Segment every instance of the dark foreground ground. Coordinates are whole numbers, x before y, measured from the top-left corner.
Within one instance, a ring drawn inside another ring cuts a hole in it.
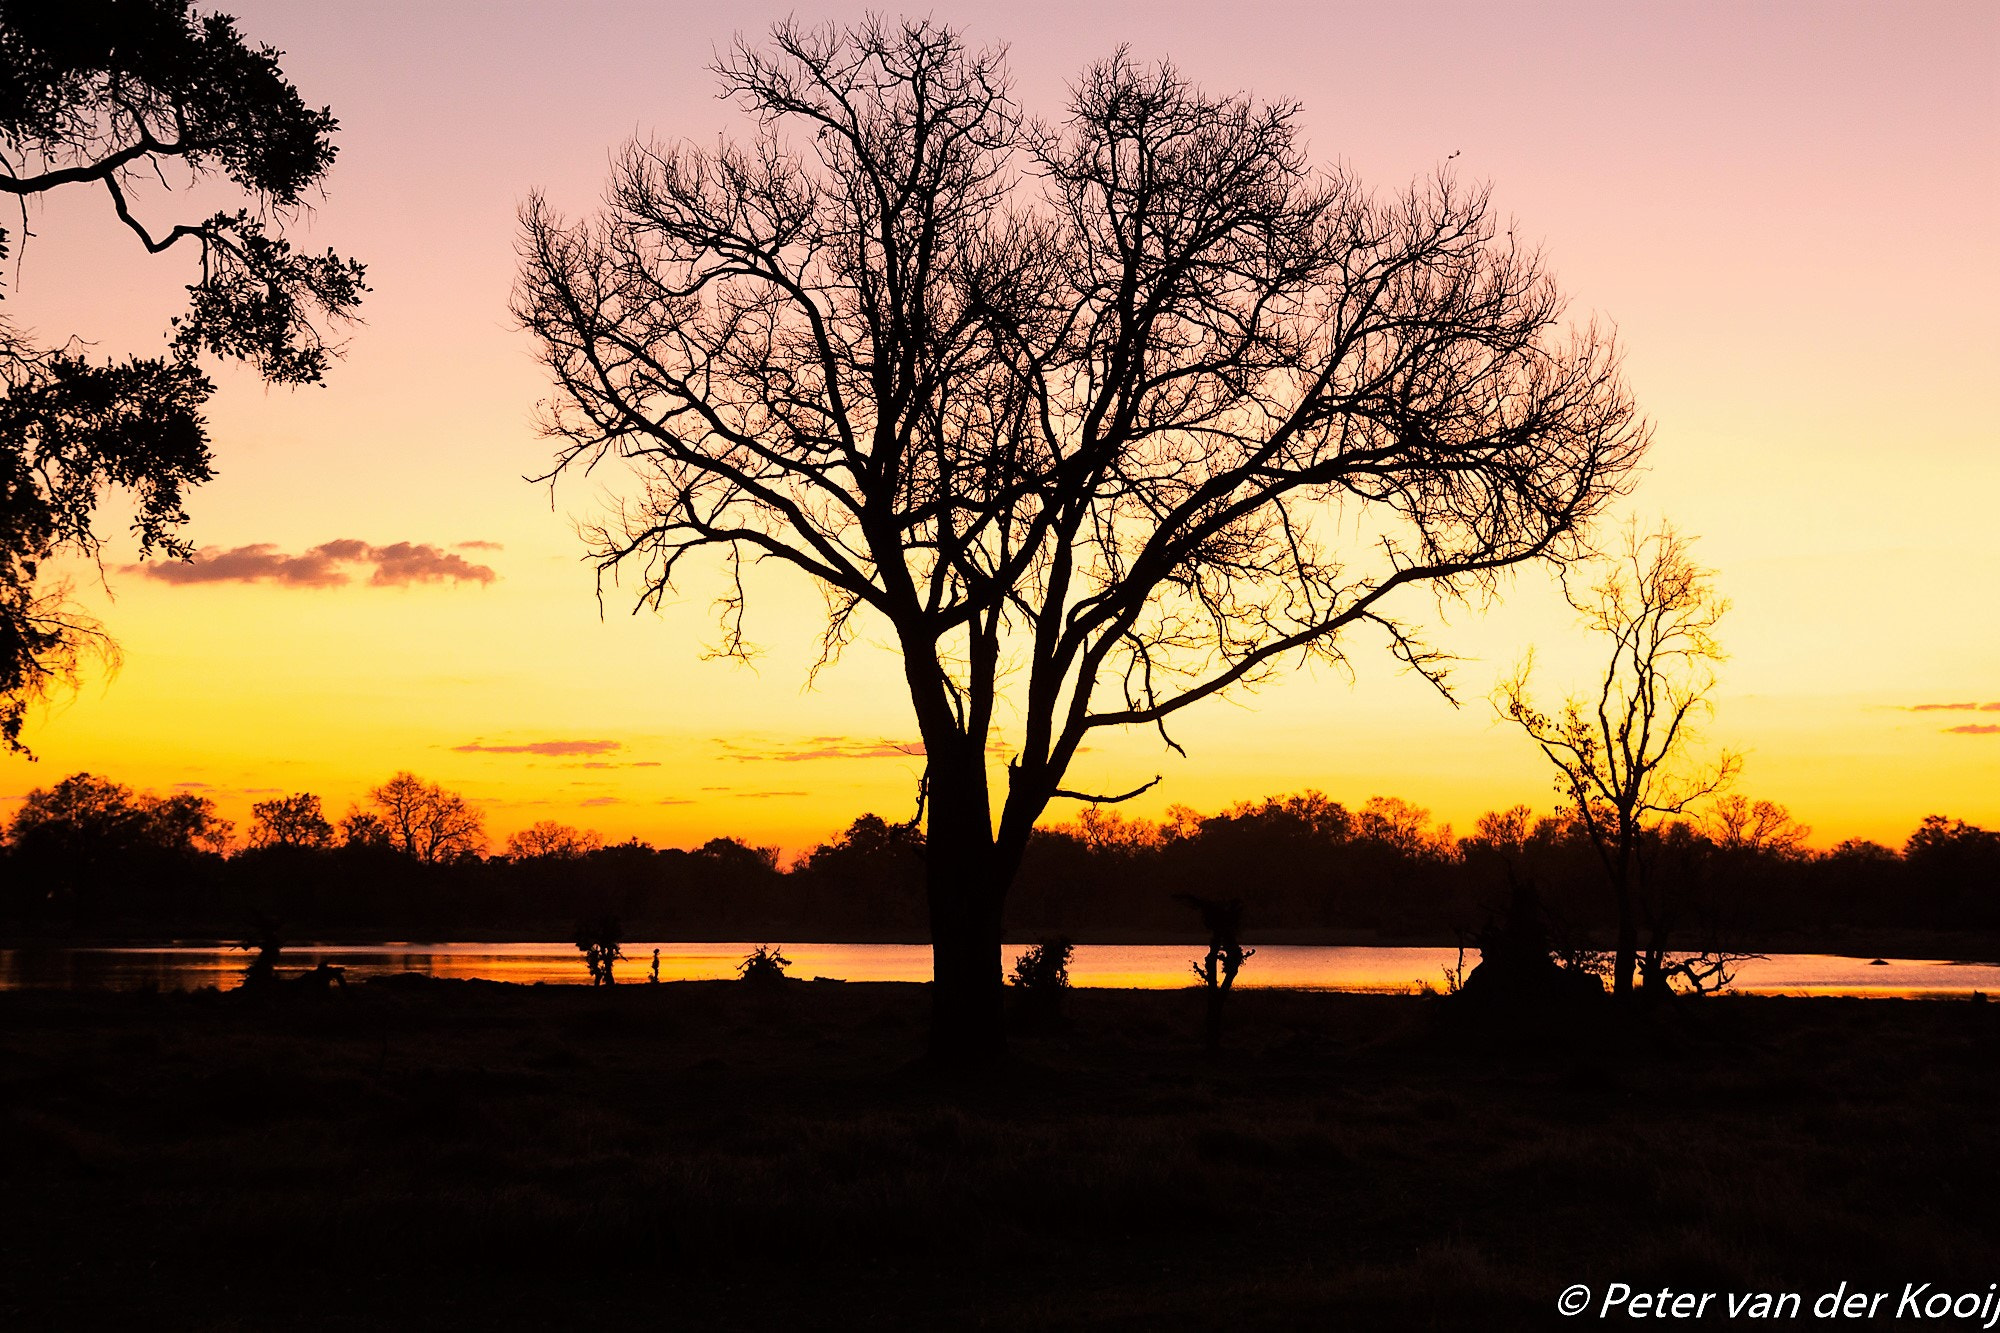
[[[0,994],[0,1327],[198,1329],[729,1327],[1505,1328],[1600,1324],[1556,1317],[1556,1297],[1572,1284],[1735,1293],[1901,1290],[1906,1281],[1983,1294],[2000,1278],[2000,1003],[1712,999],[1630,1023],[1607,1014],[1525,1025],[1476,1021],[1437,999],[1250,991],[1233,999],[1228,1050],[1205,1054],[1194,993],[1077,992],[1067,1032],[1017,1038],[1012,1067],[974,1082],[941,1081],[908,1065],[922,1043],[925,991],[917,986],[697,983],[591,990],[392,978],[316,1002],[252,1003],[237,995]]]

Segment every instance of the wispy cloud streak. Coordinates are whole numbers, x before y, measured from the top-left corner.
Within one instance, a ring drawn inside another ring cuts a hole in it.
[[[725,758],[748,762],[771,762],[790,763],[826,760],[923,757],[924,749],[921,743],[899,743],[886,740],[865,741],[845,736],[819,736],[789,746],[753,747],[718,738],[716,742]]]
[[[477,741],[452,747],[453,752],[495,754],[526,754],[542,756],[591,756],[612,753],[623,748],[623,743],[613,740],[578,740],[540,741],[516,744],[487,744]]]

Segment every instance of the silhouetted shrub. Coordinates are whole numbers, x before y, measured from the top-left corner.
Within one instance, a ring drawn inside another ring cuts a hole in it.
[[[1055,993],[1070,987],[1068,968],[1073,952],[1073,944],[1064,937],[1054,937],[1034,944],[1016,958],[1009,984],[1030,993]]]
[[[1031,1024],[1049,1024],[1060,1021],[1063,995],[1071,986],[1068,970],[1074,947],[1066,937],[1045,938],[1031,946],[1017,957],[1008,983],[1018,997],[1017,1013]]]
[[[761,985],[775,984],[786,980],[785,969],[791,966],[791,961],[783,956],[778,946],[759,944],[738,965],[739,976],[741,980]]]
[[[1224,1001],[1244,963],[1256,950],[1243,948],[1240,940],[1243,906],[1240,900],[1215,901],[1182,894],[1180,899],[1195,909],[1210,937],[1208,949],[1203,960],[1191,963],[1192,971],[1203,984],[1207,995],[1205,1033],[1206,1043],[1211,1050],[1219,1049],[1222,1039],[1222,1017]]]
[[[607,916],[578,922],[576,946],[583,955],[593,985],[612,985],[615,981],[613,970],[616,961],[623,957],[621,924],[616,916]]]
[[[283,936],[276,922],[265,919],[259,921],[249,936],[236,945],[237,949],[253,952],[254,956],[244,971],[241,985],[243,989],[254,992],[265,990],[273,984],[276,978],[275,967],[283,947]]]
[[[1480,954],[1480,963],[1464,976],[1454,995],[1464,1005],[1509,1005],[1586,1002],[1604,997],[1602,959],[1569,948],[1552,925],[1537,890],[1529,882],[1514,883],[1506,908],[1474,934],[1472,942]]]

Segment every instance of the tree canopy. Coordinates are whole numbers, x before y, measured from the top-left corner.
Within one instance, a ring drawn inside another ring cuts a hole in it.
[[[355,830],[362,825],[362,818],[373,818],[372,827],[389,846],[422,862],[448,862],[480,854],[487,845],[482,814],[461,795],[406,771],[398,773],[369,793],[370,809],[350,815],[347,824],[349,841],[367,842],[372,838],[356,836]]]
[[[591,534],[602,575],[637,574],[642,602],[660,602],[690,552],[786,564],[815,578],[827,596],[826,661],[853,637],[857,613],[881,617],[899,646],[925,756],[933,928],[978,975],[954,984],[940,940],[939,996],[972,995],[989,1029],[997,1019],[999,904],[1038,816],[1062,796],[1071,762],[1100,728],[1164,725],[1179,710],[1307,658],[1344,663],[1353,629],[1374,628],[1403,661],[1441,682],[1440,662],[1398,610],[1404,589],[1477,597],[1507,565],[1575,557],[1588,522],[1623,487],[1647,440],[1606,334],[1563,326],[1563,300],[1538,255],[1495,215],[1488,192],[1443,173],[1391,196],[1375,196],[1346,170],[1309,165],[1295,104],[1207,94],[1179,72],[1116,53],[1083,72],[1060,119],[1034,119],[1015,103],[1001,52],[973,50],[938,23],[870,21],[850,28],[777,25],[768,49],[741,43],[715,67],[723,89],[757,121],[747,144],[634,143],[617,158],[603,213],[572,223],[537,195],[525,206],[517,318],[537,339],[557,390],[545,420],[559,447],[551,478],[620,460],[636,473],[636,492]],[[986,757],[997,727],[1010,754],[997,820]],[[741,578],[725,602],[723,650],[743,647]]]
[[[247,362],[270,384],[319,383],[334,352],[322,326],[351,317],[365,290],[362,265],[337,255],[296,252],[284,234],[284,221],[304,208],[335,160],[333,115],[307,105],[279,67],[279,51],[247,43],[229,15],[196,15],[191,0],[8,0],[0,5],[0,192],[28,202],[58,189],[101,190],[110,209],[149,253],[191,248],[199,269],[161,355],[97,362],[73,339],[45,343],[0,314],[0,747],[19,750],[27,705],[75,674],[90,648],[110,649],[103,630],[71,608],[67,588],[47,582],[41,566],[59,552],[96,553],[96,505],[106,489],[123,488],[135,499],[138,554],[186,557],[193,548],[179,536],[186,492],[213,476],[204,408],[215,387],[199,366],[204,355]],[[145,190],[217,177],[240,189],[249,205],[182,222],[148,221]],[[19,243],[0,227],[0,259]]]
[[[324,815],[319,797],[312,793],[296,793],[255,802],[252,808],[253,819],[247,834],[249,847],[326,848],[334,843],[334,828]]]

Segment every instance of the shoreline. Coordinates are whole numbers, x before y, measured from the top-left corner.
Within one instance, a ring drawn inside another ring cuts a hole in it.
[[[1983,932],[1856,930],[1819,935],[1774,935],[1729,947],[1747,954],[1806,954],[1855,959],[2000,965],[2000,937]],[[285,950],[404,947],[422,949],[477,945],[540,945],[558,949],[574,948],[574,941],[554,927],[535,929],[459,932],[430,939],[415,934],[392,937],[380,932],[331,931],[284,941]],[[168,948],[235,949],[243,943],[240,933],[209,930],[170,935],[150,932],[0,934],[0,951]],[[783,947],[889,945],[929,947],[929,937],[906,932],[843,932],[773,931],[757,935],[687,932],[672,937],[650,934],[640,925],[628,932],[631,942],[651,946],[750,945],[773,942]],[[1390,934],[1353,930],[1275,930],[1245,934],[1246,946],[1452,950],[1462,946],[1469,957],[1478,955],[1477,945],[1443,933]],[[1191,931],[1123,931],[1105,930],[1009,934],[1002,948],[1025,948],[1041,939],[1060,936],[1081,947],[1206,947],[1207,936]]]

